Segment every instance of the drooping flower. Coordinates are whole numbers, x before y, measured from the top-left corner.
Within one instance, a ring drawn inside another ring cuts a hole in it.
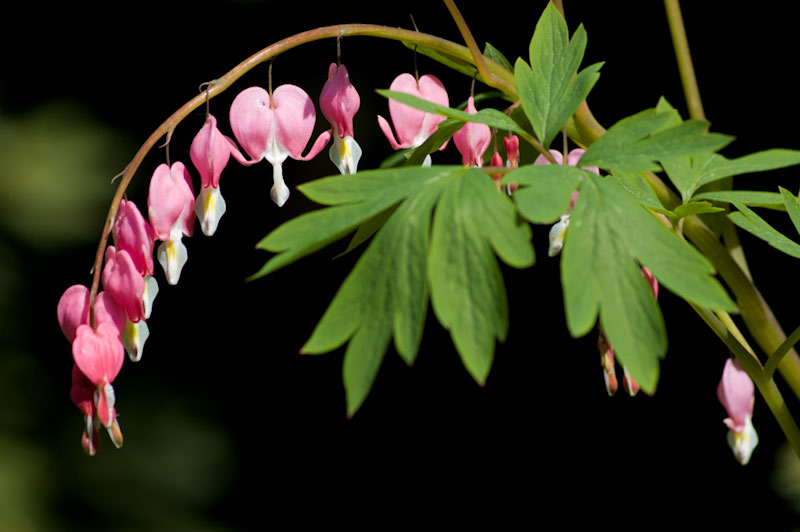
[[[465,166],[473,166],[482,167],[483,163],[483,155],[488,147],[491,139],[491,131],[488,125],[474,122],[466,122],[453,136],[453,140],[462,156],[462,161]],[[474,98],[470,95],[466,109],[467,114],[476,114],[477,110],[474,104]]]
[[[120,371],[124,359],[123,348],[118,332],[114,326],[108,323],[100,323],[95,330],[90,325],[81,325],[77,328],[72,346],[73,358],[78,369],[94,386],[93,404],[98,418],[104,427],[112,428],[116,422],[115,401],[115,396],[112,383]]]
[[[378,115],[378,122],[381,129],[394,149],[416,148],[423,144],[446,117],[425,112],[390,99],[388,103],[391,117],[399,142],[395,138],[387,121],[382,116]],[[449,106],[449,100],[446,90],[439,79],[431,75],[422,75],[418,81],[411,74],[403,73],[396,77],[390,86],[390,90],[407,93],[427,100],[440,105]],[[430,166],[430,157],[428,156],[422,166]],[[444,149],[445,144],[439,149]]]
[[[113,299],[124,311],[126,318],[123,328],[119,330],[123,344],[132,361],[140,361],[144,344],[149,336],[149,329],[145,320],[149,317],[150,307],[147,302],[147,284],[144,277],[140,274],[128,252],[124,250],[117,251],[113,245],[106,248],[105,265],[102,275],[103,286]]]
[[[173,285],[177,284],[182,270],[188,258],[187,250],[182,242],[183,235],[192,236],[193,231],[195,202],[190,174],[182,162],[176,162],[170,167],[163,163],[157,167],[150,181],[148,200],[148,213],[156,239],[162,241],[157,250],[158,260],[164,270],[169,284]]]
[[[517,135],[511,134],[503,138],[503,142],[507,157],[506,166],[509,168],[518,168],[520,159],[519,146],[519,139]],[[507,184],[506,190],[509,195],[513,194],[513,192],[517,190],[518,185],[514,183]]]
[[[501,167],[503,166],[503,160],[495,145],[495,149],[490,161],[490,166],[494,168]],[[500,182],[503,177],[503,173],[492,173],[491,176],[496,187],[499,192],[502,188]]]
[[[754,449],[758,443],[758,436],[752,424],[752,420],[754,401],[754,387],[753,382],[737,360],[728,358],[726,362],[721,379],[717,388],[717,396],[729,416],[723,421],[729,429],[727,441],[736,459],[743,465],[748,463]]]
[[[320,107],[325,118],[331,123],[333,130],[333,143],[329,151],[329,157],[342,174],[352,174],[356,172],[358,163],[362,154],[362,150],[354,138],[353,119],[360,106],[360,96],[350,81],[348,72],[345,66],[332,63],[329,68],[328,79],[323,87],[320,98]]]
[[[126,251],[130,257],[136,270],[141,274],[144,282],[144,291],[142,295],[142,299],[144,306],[144,319],[148,319],[151,313],[153,302],[158,292],[158,283],[153,276],[154,272],[153,252],[155,237],[153,229],[140,212],[134,203],[123,199],[120,203],[112,230],[116,249],[120,251]]]
[[[242,91],[233,101],[230,111],[230,122],[236,139],[252,159],[246,164],[253,164],[264,158],[273,165],[273,186],[270,192],[271,199],[280,207],[287,201],[290,192],[283,179],[282,165],[288,156],[296,160],[307,161],[316,156],[327,143],[331,135],[330,131],[323,132],[316,140],[308,154],[303,157],[302,153],[312,135],[316,119],[316,113],[313,102],[306,92],[294,85],[286,84],[278,87],[271,95],[261,87],[251,87]]]
[[[57,316],[62,331],[70,343],[74,340],[75,332],[80,325],[88,324],[89,320],[89,297],[90,293],[88,287],[81,285],[72,285],[64,292],[59,301],[57,307]]]
[[[549,235],[550,245],[549,243],[548,255],[551,257],[557,256],[561,251],[566,233],[569,226],[570,215],[577,199],[577,191],[574,191],[572,197],[569,208],[560,218],[560,219],[551,229]],[[567,156],[567,165],[575,166],[586,151],[582,149],[578,148],[569,152]],[[557,164],[563,164],[563,155],[556,150],[551,149],[550,152]],[[550,164],[550,161],[543,155],[539,155],[533,164]],[[582,167],[581,168],[595,173],[599,175],[599,167]]]
[[[240,163],[247,164],[245,159],[234,143],[232,139],[222,134],[218,128],[216,118],[209,114],[203,126],[193,140],[190,149],[190,156],[193,163],[200,175],[201,183],[201,190],[196,199],[195,206],[195,211],[200,223],[203,233],[208,236],[213,235],[221,218],[226,210],[226,204],[221,194],[219,183],[221,173],[227,164],[231,155]]]

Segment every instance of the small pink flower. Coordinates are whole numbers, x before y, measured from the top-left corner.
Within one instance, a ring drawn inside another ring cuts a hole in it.
[[[497,150],[495,145],[495,150],[491,158],[490,162],[490,166],[494,168],[498,168],[503,166],[503,161],[502,157]],[[491,176],[493,180],[498,191],[501,191],[502,187],[501,188],[500,182],[503,177],[503,173],[492,173]]]
[[[420,147],[437,128],[439,123],[445,120],[444,116],[424,112],[390,99],[388,103],[391,117],[399,142],[395,138],[387,121],[382,116],[378,116],[379,125],[394,150]],[[446,91],[439,79],[431,75],[422,75],[418,81],[411,74],[403,73],[396,77],[390,86],[390,90],[414,95],[440,105],[449,106],[449,99]],[[431,158],[427,157],[423,166],[429,166]],[[439,149],[444,149],[445,144]]]
[[[616,376],[614,358],[614,353],[613,349],[608,342],[602,332],[598,341],[598,349],[601,355],[601,364],[604,374],[604,381],[607,392],[609,396],[615,395],[618,389],[618,381]]]
[[[517,135],[510,135],[503,138],[504,147],[507,155],[507,166],[511,168],[518,168],[520,159],[519,148],[519,139]]]
[[[112,230],[116,249],[127,251],[141,275],[153,275],[154,271],[153,253],[154,243],[154,235],[153,230],[134,203],[123,199],[120,203]]]
[[[148,214],[155,234],[155,238],[162,241],[157,250],[157,257],[164,270],[169,284],[173,285],[177,284],[183,267],[189,257],[182,241],[182,235],[191,236],[193,232],[195,203],[190,174],[182,162],[176,162],[170,167],[163,163],[157,167],[151,179],[148,198]]]
[[[465,166],[473,166],[482,167],[483,161],[483,155],[488,147],[491,139],[491,131],[488,125],[472,122],[466,122],[453,136],[453,140],[462,156],[462,161]],[[467,114],[476,114],[477,110],[474,104],[474,98],[470,95],[466,109]]]
[[[221,218],[226,210],[226,205],[219,188],[219,182],[221,173],[227,164],[231,155],[240,163],[247,164],[246,160],[231,139],[223,135],[217,127],[216,118],[212,115],[208,115],[204,125],[194,138],[190,148],[190,156],[195,168],[199,171],[202,187],[195,203],[195,211],[200,223],[203,233],[208,236],[213,235]]]
[[[124,357],[124,350],[117,331],[114,326],[108,323],[100,323],[95,331],[90,325],[81,325],[77,328],[72,347],[74,361],[78,368],[95,387],[94,400],[97,415],[103,425],[107,428],[112,427],[115,419],[115,413],[114,409],[115,399],[112,383],[120,371]]]
[[[729,429],[727,440],[737,460],[743,465],[747,464],[759,440],[752,423],[754,400],[754,386],[752,381],[738,361],[730,358],[726,360],[722,376],[717,389],[717,396],[729,416],[723,421]]]
[[[289,196],[289,190],[283,179],[282,166],[287,157],[307,161],[317,155],[327,143],[331,135],[330,131],[322,132],[307,155],[303,157],[302,152],[312,135],[316,119],[316,113],[313,102],[306,92],[296,86],[287,84],[279,86],[271,96],[262,87],[251,87],[242,91],[233,101],[230,111],[230,122],[236,139],[252,160],[246,164],[253,164],[264,158],[273,165],[273,186],[270,193],[272,200],[279,206],[284,205]]]
[[[354,86],[350,83],[348,71],[345,66],[332,63],[329,68],[328,79],[323,87],[320,98],[320,107],[325,118],[332,124],[333,132],[333,143],[329,151],[329,157],[342,174],[352,174],[356,172],[358,163],[362,154],[361,148],[354,139],[353,124],[353,119],[360,106],[360,97]]]

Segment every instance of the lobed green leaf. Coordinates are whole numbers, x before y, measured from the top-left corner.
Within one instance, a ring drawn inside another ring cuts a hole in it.
[[[739,212],[730,213],[728,216],[731,221],[741,228],[762,239],[775,248],[787,254],[796,258],[800,258],[800,244],[798,244],[775,229],[748,207],[742,203],[734,202]]]
[[[721,190],[704,192],[693,196],[693,200],[709,200],[727,203],[741,203],[750,206],[766,208],[785,211],[786,207],[784,200],[780,193],[761,191],[733,190]]]
[[[552,4],[548,4],[538,22],[529,47],[530,66],[522,59],[517,60],[514,67],[515,81],[522,106],[532,125],[535,133],[545,147],[549,146],[555,136],[584,100],[599,77],[600,64],[591,65],[576,75],[586,47],[586,32],[582,25],[575,32],[570,41],[565,19]]]

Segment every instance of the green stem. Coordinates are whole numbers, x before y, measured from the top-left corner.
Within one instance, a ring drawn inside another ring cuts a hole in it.
[[[772,378],[775,370],[778,366],[784,356],[800,339],[800,326],[792,332],[792,333],[777,349],[772,355],[770,355],[765,365],[764,372],[766,378]]]
[[[691,118],[705,120],[705,115],[702,104],[689,48],[688,41],[678,0],[664,0],[669,25],[684,92]]]
[[[340,38],[346,36],[369,36],[400,41],[423,46],[447,56],[470,63],[477,57],[462,45],[431,35],[413,31],[377,25],[355,24],[345,24],[319,28],[294,35],[270,45],[245,60],[210,85],[208,89],[199,94],[176,111],[154,131],[137,152],[124,171],[108,212],[97,250],[93,270],[93,278],[90,293],[90,309],[92,309],[99,287],[99,283],[105,249],[120,202],[129,184],[145,157],[163,136],[169,137],[177,125],[199,107],[223,92],[242,76],[253,68],[291,49],[306,43],[328,38]],[[513,99],[519,99],[514,84],[513,74],[500,65],[479,55],[482,59],[482,66],[487,84],[504,91]]]

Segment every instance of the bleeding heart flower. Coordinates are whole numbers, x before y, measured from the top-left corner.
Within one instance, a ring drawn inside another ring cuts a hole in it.
[[[273,165],[273,186],[270,192],[271,199],[279,206],[284,205],[289,196],[289,190],[283,179],[282,166],[287,157],[305,161],[309,160],[318,154],[327,143],[331,135],[330,131],[322,132],[307,155],[303,157],[302,152],[312,135],[316,118],[316,113],[313,102],[306,92],[296,86],[287,84],[279,86],[270,96],[262,87],[251,87],[242,91],[233,101],[230,111],[230,122],[236,139],[252,160],[246,164],[253,164],[264,158]]]
[[[754,403],[754,385],[749,376],[737,360],[728,358],[725,364],[722,376],[717,389],[717,397],[727,412],[729,417],[724,420],[725,425],[729,428],[727,439],[729,445],[738,461],[743,465],[748,463],[754,449],[758,443],[758,436],[752,424],[752,419]]]
[[[473,166],[482,167],[483,161],[483,155],[488,147],[491,139],[491,131],[488,125],[474,122],[466,122],[453,136],[453,140],[462,156],[462,161],[465,166]],[[477,110],[474,104],[474,98],[470,95],[466,109],[467,114],[476,114]]]
[[[390,99],[388,105],[399,143],[395,138],[387,121],[382,116],[378,116],[378,124],[394,150],[420,147],[437,128],[439,123],[445,120],[444,116],[424,112]],[[440,105],[449,106],[449,99],[446,91],[439,79],[431,75],[422,75],[418,81],[411,74],[403,73],[396,77],[390,86],[390,90],[407,93],[427,100]],[[428,156],[422,166],[430,166],[430,157]],[[444,149],[446,142],[440,149]]]
[[[320,98],[320,107],[325,118],[331,123],[333,130],[333,143],[329,151],[329,157],[342,174],[352,174],[356,172],[358,163],[362,154],[362,150],[354,138],[353,125],[353,119],[360,106],[360,97],[354,86],[350,83],[348,71],[345,66],[332,63],[329,68],[328,79],[323,87]]]
[[[194,209],[195,203],[190,174],[182,162],[176,162],[170,167],[163,163],[157,167],[150,181],[148,200],[148,214],[155,234],[155,238],[162,241],[157,250],[157,257],[164,270],[169,284],[174,285],[178,282],[182,269],[188,258],[187,250],[182,242],[182,235],[192,236],[194,221]]]
[[[112,383],[120,371],[124,357],[124,351],[118,332],[114,326],[108,323],[100,323],[95,331],[90,325],[80,325],[77,329],[72,346],[73,356],[76,365],[85,376],[95,387],[93,402],[99,419],[106,428],[112,427],[115,419],[115,413],[114,409],[115,397]]]
[[[231,155],[240,163],[248,164],[232,140],[228,137],[223,135],[217,127],[217,122],[215,116],[209,114],[203,126],[194,138],[190,148],[190,156],[195,168],[199,171],[202,187],[195,203],[195,211],[200,223],[203,233],[208,236],[213,235],[221,218],[227,209],[219,187],[220,174],[227,164]]]

